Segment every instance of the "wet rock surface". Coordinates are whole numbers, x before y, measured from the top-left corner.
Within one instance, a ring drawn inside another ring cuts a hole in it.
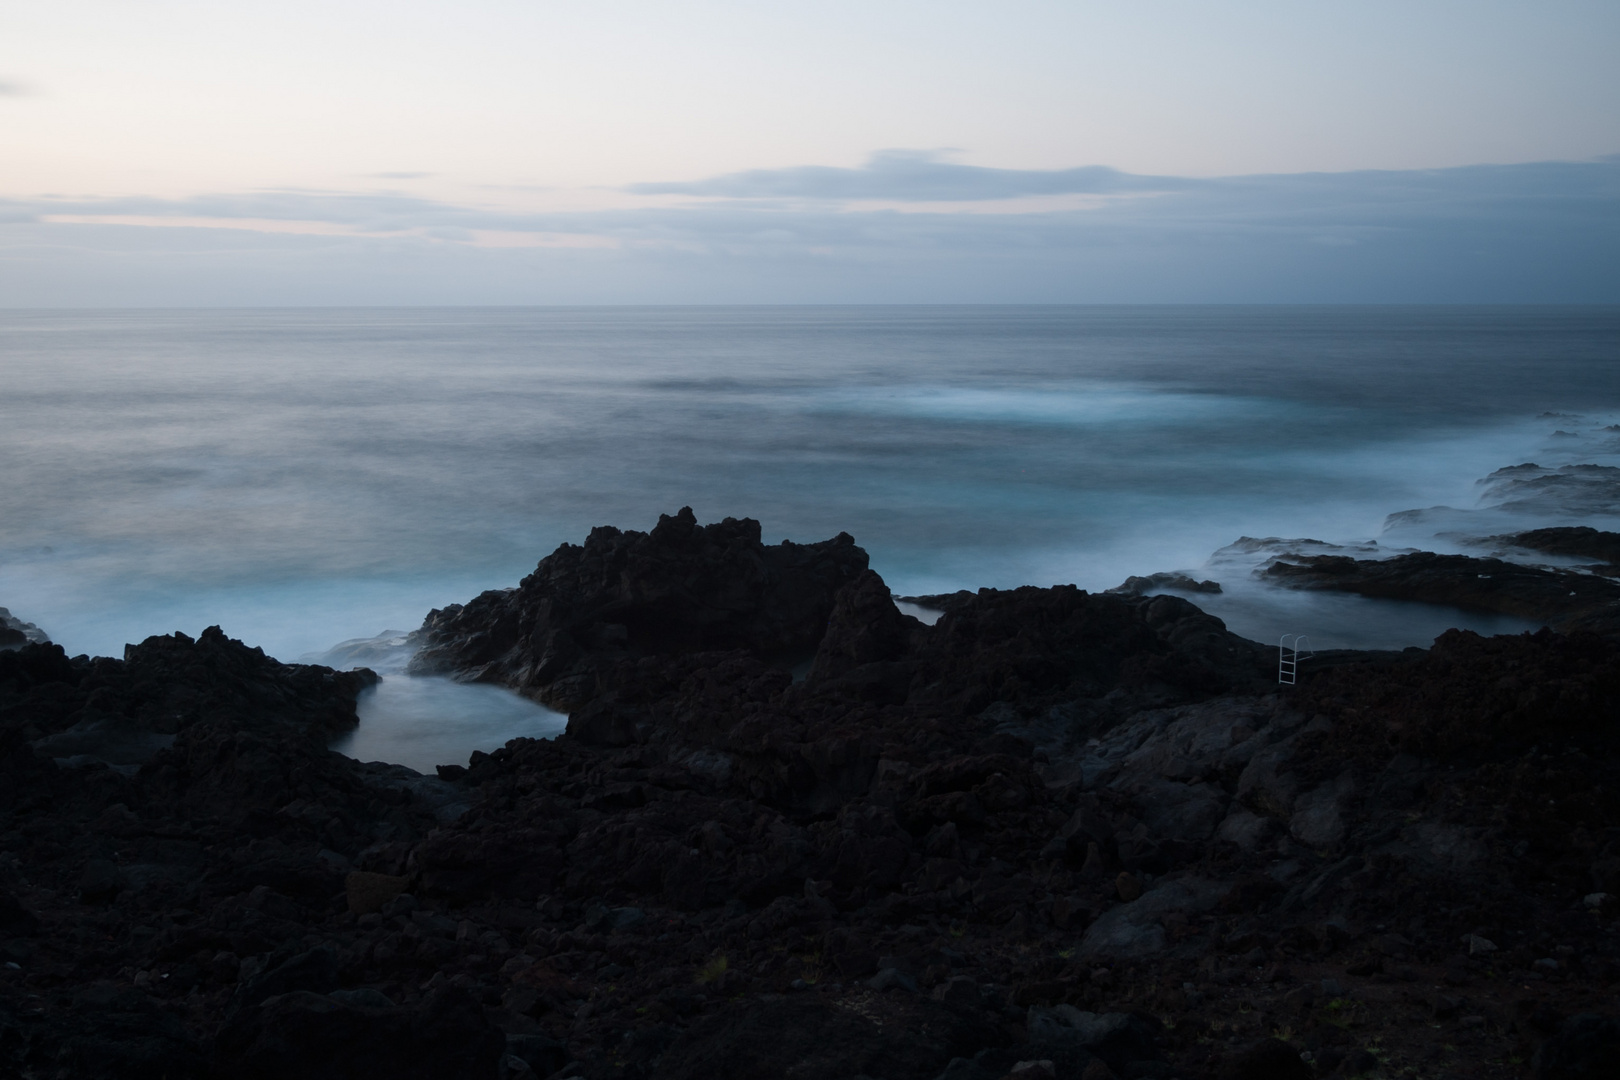
[[[50,642],[47,634],[36,625],[19,619],[12,615],[8,609],[0,607],[0,651],[19,648],[30,643],[42,644]]]
[[[1552,527],[1487,538],[1485,542],[1492,542],[1527,551],[1575,559],[1590,560],[1594,563],[1583,568],[1590,572],[1613,575],[1620,572],[1620,534],[1582,526],[1578,527]]]
[[[1177,572],[1159,572],[1145,576],[1131,576],[1123,583],[1107,592],[1131,595],[1141,595],[1152,591],[1165,590],[1200,593],[1221,593],[1220,583],[1210,580],[1198,580],[1186,574]]]
[[[1612,515],[1620,504],[1620,467],[1591,464],[1574,464],[1548,468],[1532,462],[1496,470],[1480,482],[1483,498],[1496,503],[1503,509],[1522,511],[1556,510],[1566,514]]]
[[[1361,560],[1339,555],[1303,555],[1274,559],[1260,574],[1265,581],[1291,588],[1348,592],[1372,598],[1420,601],[1540,620],[1561,631],[1586,630],[1620,635],[1620,583],[1584,573],[1524,566],[1499,559],[1417,552],[1379,560]]]
[[[843,575],[824,603],[802,682],[773,662],[790,624],[744,606],[718,637],[691,632],[708,618],[678,604],[662,644],[585,652],[590,684],[567,734],[550,741],[519,739],[427,778],[395,766],[361,765],[323,748],[347,724],[367,675],[280,664],[218,633],[152,639],[117,660],[74,658],[38,643],[0,654],[0,1075],[144,1077],[304,1076],[1089,1080],[1108,1077],[1597,1076],[1612,1071],[1620,1028],[1620,644],[1597,634],[1445,635],[1429,651],[1339,656],[1286,689],[1274,686],[1275,652],[1237,637],[1185,600],[1032,588],[935,597],[945,614],[931,627],[900,613],[853,542],[813,555]],[[173,738],[136,761],[55,753],[54,738],[94,723]],[[661,568],[667,580],[700,581],[718,551],[752,551],[753,523],[733,523],[691,547],[697,569]],[[470,657],[458,674],[488,678],[492,659],[446,646],[435,663]],[[480,632],[459,614],[451,645]]]

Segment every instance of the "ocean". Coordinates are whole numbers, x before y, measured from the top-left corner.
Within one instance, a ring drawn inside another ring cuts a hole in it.
[[[416,627],[427,610],[518,581],[542,556],[600,524],[644,529],[686,504],[704,521],[755,516],[769,542],[852,533],[897,594],[1068,582],[1097,591],[1133,575],[1178,569],[1222,581],[1222,595],[1191,597],[1252,638],[1305,631],[1317,647],[1425,645],[1450,625],[1513,633],[1526,623],[1447,609],[1283,592],[1253,582],[1254,559],[1224,548],[1243,535],[1455,551],[1469,536],[1563,522],[1617,527],[1620,499],[1510,500],[1483,479],[1504,466],[1620,463],[1620,308],[1432,307],[741,307],[688,308],[0,311],[0,602],[74,652],[119,655],[125,641],[214,625],[285,660],[321,654],[339,641]],[[559,723],[536,711],[479,737]],[[418,717],[424,732],[456,708],[441,702]]]

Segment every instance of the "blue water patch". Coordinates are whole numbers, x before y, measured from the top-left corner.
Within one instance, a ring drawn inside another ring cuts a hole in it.
[[[568,718],[498,686],[458,683],[448,679],[384,675],[380,683],[362,693],[357,704],[359,728],[331,745],[334,750],[361,761],[378,761],[403,765],[430,775],[438,764],[466,764],[473,750],[490,752],[516,737],[551,738],[563,732]]]
[[[1453,628],[1473,631],[1485,636],[1534,632],[1544,624],[1506,615],[1403,600],[1370,599],[1349,594],[1285,589],[1241,583],[1219,594],[1180,594],[1206,612],[1221,618],[1231,632],[1274,647],[1284,633],[1308,635],[1313,648],[1398,650],[1410,647],[1428,648],[1438,636]]]

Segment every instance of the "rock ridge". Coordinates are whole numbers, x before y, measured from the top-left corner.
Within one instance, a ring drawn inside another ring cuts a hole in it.
[[[417,674],[449,674],[462,679],[500,683],[566,712],[598,694],[602,672],[626,660],[687,652],[745,649],[765,659],[795,661],[809,656],[819,642],[838,590],[867,568],[867,556],[846,532],[820,543],[763,545],[758,521],[732,518],[702,527],[689,507],[665,516],[647,533],[603,526],[593,530],[583,545],[562,544],[513,590],[487,591],[468,603],[430,612],[415,639],[419,647],[407,670]]]

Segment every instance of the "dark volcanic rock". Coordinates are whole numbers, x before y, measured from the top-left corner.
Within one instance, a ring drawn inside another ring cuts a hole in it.
[[[38,926],[38,919],[22,905],[16,897],[6,892],[0,892],[0,934],[24,936],[33,934]]]
[[[1159,572],[1146,576],[1131,576],[1121,585],[1106,591],[1112,594],[1139,595],[1161,589],[1185,592],[1216,594],[1222,592],[1220,583],[1210,580],[1199,581],[1183,573],[1175,572]]]
[[[14,617],[7,608],[0,607],[0,651],[18,648],[28,644],[49,644],[49,637],[37,626]]]
[[[465,605],[431,612],[418,635],[421,646],[409,670],[500,683],[563,709],[572,709],[609,688],[616,665],[641,657],[719,650],[745,650],[759,657],[797,659],[810,654],[822,636],[837,591],[867,568],[867,556],[846,533],[816,544],[761,544],[759,522],[745,518],[699,527],[690,507],[673,517],[664,515],[649,533],[595,528],[582,547],[564,543],[513,590],[486,592]]]
[[[203,1080],[209,1073],[199,1040],[158,1001],[139,991],[102,982],[59,996],[50,1012],[13,1006],[0,1000],[0,1071],[9,1076],[105,1077],[109,1080]]]
[[[863,1075],[893,1080],[933,1080],[955,1057],[970,1057],[986,1047],[1004,1044],[1007,1036],[994,1025],[977,1022],[926,1000],[908,1003],[889,1029],[854,1011],[832,1007],[812,996],[746,1003],[722,1011],[691,1030],[664,1054],[653,1076],[658,1080],[769,1080],[790,1076],[807,1080],[838,1080]]]
[[[1349,592],[1373,598],[1410,600],[1499,613],[1548,622],[1556,630],[1589,629],[1605,633],[1620,633],[1620,583],[1583,574],[1532,568],[1498,560],[1420,552],[1383,560],[1358,560],[1345,556],[1300,556],[1276,559],[1260,573],[1265,580],[1292,588]]]
[[[1042,711],[1060,702],[1138,694],[1202,695],[1254,683],[1262,670],[1262,648],[1225,630],[1224,624],[1181,598],[1090,594],[1072,586],[981,591],[915,599],[938,603],[946,614],[930,628],[904,616],[867,584],[862,595],[839,599],[861,613],[830,626],[812,671],[811,688],[823,672],[847,681],[858,671],[888,666],[889,675],[909,674],[901,702],[950,702],[975,712],[998,700],[1028,712]]]
[[[562,600],[621,595],[576,547],[548,566],[575,568],[530,597],[556,634],[588,638],[569,662],[595,688],[559,739],[517,739],[432,777],[333,755],[322,741],[350,720],[359,678],[280,664],[217,634],[149,641],[124,660],[90,660],[38,645],[0,654],[0,1075],[538,1077],[633,1080],[714,1076],[952,1080],[1415,1074],[1514,1076],[1514,1058],[1551,1077],[1612,1072],[1612,986],[1620,982],[1620,642],[1596,634],[1443,635],[1430,650],[1344,654],[1279,689],[1273,655],[1178,596],[1092,595],[1070,586],[954,593],[933,626],[904,616],[849,542],[791,551],[793,565],[828,571],[774,630],[764,581],[774,572],[751,527],[672,520],[662,540],[605,533],[586,548],[672,590],[666,637],[603,607],[563,617]],[[173,738],[142,762],[111,765],[36,750],[89,721]],[[464,646],[521,606],[517,589],[452,615]],[[697,593],[737,566],[759,571],[740,592]],[[802,632],[801,682],[771,653]]]
[[[1480,482],[1483,498],[1497,502],[1500,508],[1560,516],[1574,514],[1610,516],[1620,507],[1620,467],[1589,464],[1577,464],[1551,468],[1527,463],[1496,470]]]
[[[1540,1046],[1531,1064],[1537,1080],[1587,1080],[1598,1077],[1620,1075],[1620,1019],[1596,1014],[1580,1014],[1569,1018],[1557,1033]]]
[[[1614,566],[1620,566],[1620,533],[1606,532],[1583,526],[1579,527],[1555,527],[1487,538],[1488,542],[1503,543],[1528,550],[1563,556],[1596,560]]]
[[[240,1015],[222,1031],[216,1045],[216,1068],[220,1074],[250,1080],[368,1080],[378,1076],[405,1080],[496,1080],[507,1043],[504,1035],[489,1023],[477,1001],[463,989],[447,988],[430,996],[420,1008],[401,1008],[388,1004],[368,1005],[308,991],[294,991],[272,997]]]
[[[377,680],[370,671],[336,672],[329,668],[282,664],[210,627],[196,641],[181,633],[152,637],[140,644],[126,646],[124,660],[68,658],[59,645],[36,645],[0,654],[0,723],[11,716],[40,753],[76,765],[100,762],[117,766],[138,766],[172,745],[180,733],[222,724],[233,731],[321,747],[357,724],[354,702],[359,691]]]
[[[1486,638],[1469,631],[1451,630],[1437,639],[1433,648],[1370,672],[1364,667],[1347,667],[1324,672],[1302,691],[1305,702],[1326,714],[1342,717],[1331,732],[1320,736],[1340,763],[1367,753],[1384,754],[1397,750],[1427,757],[1487,752],[1514,753],[1534,743],[1552,740],[1603,745],[1620,736],[1613,709],[1620,700],[1620,643],[1592,634],[1566,636],[1543,630],[1535,634]]]
[[[229,1006],[228,1020],[249,1014],[267,999],[299,991],[323,994],[337,989],[339,978],[337,958],[331,948],[316,948],[292,957],[273,968],[242,983],[238,988]]]
[[[1298,1049],[1276,1038],[1267,1038],[1231,1056],[1219,1073],[1219,1080],[1313,1080],[1314,1071],[1302,1061]]]
[[[923,625],[918,620],[900,613],[880,576],[868,569],[838,593],[824,636],[820,641],[809,676],[811,683],[823,684],[845,677],[865,666],[899,660],[911,651],[912,643]]]

